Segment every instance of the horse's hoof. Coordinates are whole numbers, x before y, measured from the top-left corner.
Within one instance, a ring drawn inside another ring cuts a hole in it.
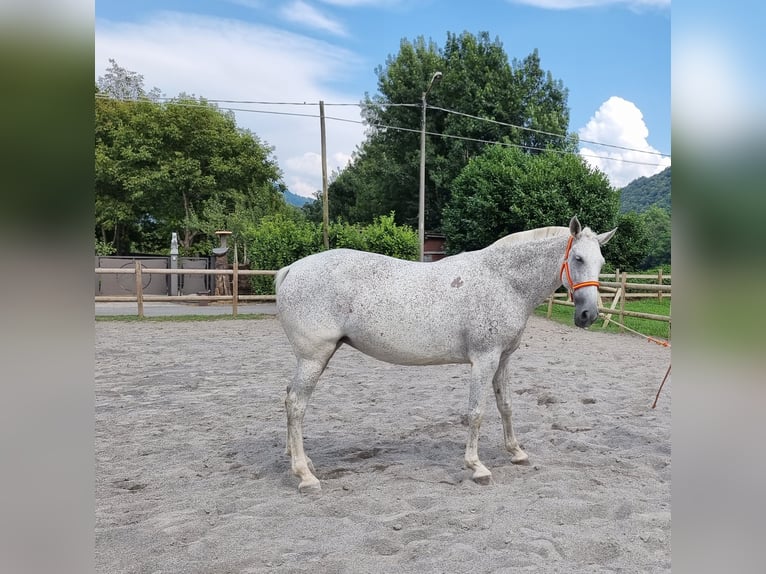
[[[318,494],[321,493],[321,485],[318,479],[314,478],[313,481],[308,479],[301,482],[299,486],[299,492],[304,495]]]
[[[484,486],[490,485],[492,481],[492,474],[484,474],[477,476],[475,473],[472,478],[473,481],[478,484]]]
[[[511,462],[514,464],[527,464],[528,462],[528,457],[527,453],[523,452],[518,453],[511,457]]]

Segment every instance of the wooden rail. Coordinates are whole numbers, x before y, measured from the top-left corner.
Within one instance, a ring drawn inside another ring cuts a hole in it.
[[[671,322],[671,317],[669,316],[633,311],[622,310],[619,314],[627,316],[667,322]],[[597,311],[607,314],[618,314],[616,310],[599,306]],[[561,305],[572,307],[574,307],[574,303],[567,301],[557,301],[554,303]]]
[[[138,317],[144,317],[143,302],[194,302],[205,303],[213,301],[231,302],[233,317],[237,316],[239,302],[254,301],[275,301],[275,295],[238,295],[238,276],[276,276],[277,270],[240,270],[236,264],[230,269],[184,269],[144,268],[137,260],[134,267],[112,268],[95,268],[95,274],[135,274],[136,295],[95,296],[95,302],[136,302]],[[616,278],[616,282],[601,280],[600,295],[613,299],[611,308],[599,307],[600,312],[607,314],[604,324],[605,327],[611,319],[613,313],[621,317],[629,316],[670,322],[670,317],[624,310],[625,298],[656,297],[660,299],[671,294],[671,285],[664,285],[663,281],[671,279],[670,275],[663,276],[660,270],[657,275],[643,274],[600,274],[600,279]],[[143,274],[172,275],[217,275],[232,276],[232,295],[145,295],[143,291]],[[547,316],[551,316],[553,304],[573,306],[570,302],[566,301],[567,293],[555,293],[549,298]],[[651,280],[658,283],[627,283],[627,279]],[[620,310],[615,309],[617,301],[620,303]],[[628,293],[628,290],[642,293]]]
[[[628,274],[624,272],[617,277],[613,274],[601,274],[600,279],[616,278],[616,281],[600,280],[598,312],[604,314],[603,328],[607,327],[613,315],[619,315],[620,331],[623,332],[624,317],[633,317],[672,323],[670,316],[626,310],[624,306],[627,299],[642,298],[648,297],[661,299],[671,296],[672,289],[670,285],[666,285],[662,282],[670,279],[670,275],[663,276],[661,269],[657,275],[637,274]],[[569,302],[567,293],[555,293],[548,299],[547,318],[551,317],[553,304],[573,307],[575,303]],[[657,280],[657,283],[628,283],[627,279],[650,280]],[[611,304],[609,308],[602,306],[602,298],[611,298]]]
[[[178,269],[156,268],[141,268],[141,274],[161,274],[168,275],[172,274],[193,275],[235,275],[235,269]],[[95,274],[132,274],[136,273],[136,268],[95,268]],[[237,275],[275,275],[277,271],[269,270],[237,270]]]
[[[144,317],[144,302],[192,302],[207,303],[213,301],[231,302],[233,317],[237,316],[239,303],[247,301],[272,301],[276,299],[275,295],[238,295],[238,276],[274,276],[277,271],[273,270],[240,270],[236,264],[232,269],[185,269],[145,268],[141,266],[140,262],[136,261],[134,267],[112,268],[95,268],[95,274],[135,274],[136,295],[95,296],[95,302],[136,302],[138,317]],[[143,291],[143,274],[172,275],[217,275],[232,276],[232,295],[145,295]]]

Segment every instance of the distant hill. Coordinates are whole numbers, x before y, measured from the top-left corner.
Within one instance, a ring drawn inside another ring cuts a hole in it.
[[[620,195],[620,211],[641,213],[653,204],[670,212],[671,208],[671,166],[659,173],[650,177],[641,177],[631,182],[622,189]]]
[[[297,207],[301,207],[305,204],[313,201],[313,199],[298,195],[286,190],[284,193],[284,197],[285,201],[289,204]]]

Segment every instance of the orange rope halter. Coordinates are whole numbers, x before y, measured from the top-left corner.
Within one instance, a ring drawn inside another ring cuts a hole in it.
[[[564,260],[561,267],[560,274],[560,278],[563,284],[563,275],[565,271],[568,285],[568,289],[570,300],[573,300],[574,291],[580,288],[591,286],[600,287],[600,281],[586,281],[574,284],[570,274],[568,259],[573,242],[574,236],[570,235],[567,245]]]

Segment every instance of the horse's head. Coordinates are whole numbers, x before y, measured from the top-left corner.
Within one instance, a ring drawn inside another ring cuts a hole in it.
[[[572,217],[569,227],[571,236],[567,245],[567,249],[560,273],[562,284],[567,287],[575,305],[574,322],[577,327],[587,328],[598,318],[598,298],[599,276],[604,260],[599,246],[606,244],[616,232],[616,228],[608,232],[597,235],[587,227],[583,229],[577,217]]]

